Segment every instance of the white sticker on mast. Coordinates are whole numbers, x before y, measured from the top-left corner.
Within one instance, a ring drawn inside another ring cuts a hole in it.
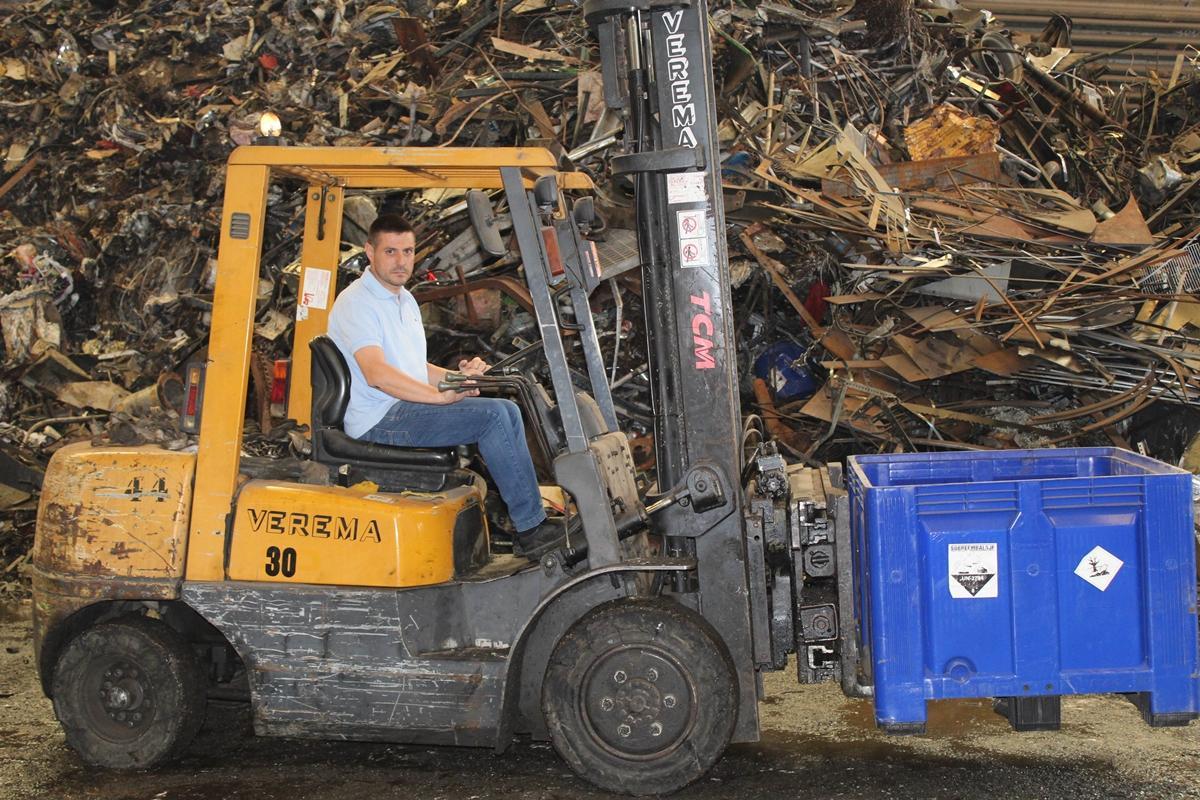
[[[299,306],[308,308],[325,309],[328,305],[331,280],[331,270],[311,267],[305,267],[303,275],[303,280]]]
[[[666,176],[667,190],[667,201],[669,205],[688,203],[708,203],[706,187],[707,171],[702,171],[685,173],[671,173]]]

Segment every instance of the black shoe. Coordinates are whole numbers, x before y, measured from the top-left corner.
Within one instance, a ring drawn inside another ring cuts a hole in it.
[[[513,555],[523,556],[532,561],[537,562],[547,553],[565,546],[568,539],[568,525],[563,517],[548,517],[531,531],[519,532],[513,537]],[[577,529],[577,525],[573,523],[570,527],[572,533]]]

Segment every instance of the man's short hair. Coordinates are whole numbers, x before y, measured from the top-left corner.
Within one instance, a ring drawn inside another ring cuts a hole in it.
[[[367,240],[374,246],[380,234],[387,233],[401,234],[406,233],[414,233],[414,229],[411,223],[402,215],[395,213],[386,213],[378,216],[369,228]]]

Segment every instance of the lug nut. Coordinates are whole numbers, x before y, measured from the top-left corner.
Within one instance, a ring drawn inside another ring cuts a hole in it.
[[[614,707],[614,702],[612,698],[608,697],[603,697],[600,702],[600,706],[601,710],[606,711],[611,711]]]
[[[658,671],[654,668],[650,668],[647,672],[647,677],[650,682],[656,682],[659,677]]]
[[[669,694],[664,696],[662,700],[664,707],[669,708],[674,708],[677,701],[674,695]]]
[[[661,724],[655,721],[650,727],[650,731],[651,735],[656,737],[662,735],[663,728]]]
[[[624,724],[619,725],[617,729],[618,734],[622,737],[628,737],[631,733],[631,729],[629,725],[622,723]]]
[[[627,681],[627,674],[622,670],[618,670],[613,674],[613,679],[615,683],[622,684]]]

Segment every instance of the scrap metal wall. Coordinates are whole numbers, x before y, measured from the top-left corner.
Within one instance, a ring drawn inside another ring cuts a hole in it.
[[[1194,75],[1200,59],[1200,11],[1200,0],[1158,0],[1154,2],[1122,0],[967,0],[961,4],[971,8],[990,10],[1014,31],[1035,35],[1041,32],[1051,14],[1064,14],[1073,20],[1072,42],[1074,50],[1088,54],[1110,52],[1130,44],[1153,38],[1153,42],[1107,58],[1111,73],[1108,77],[1109,82],[1117,82],[1131,75],[1145,76],[1153,69],[1166,81],[1170,79],[1178,58],[1182,53],[1181,76]]]

